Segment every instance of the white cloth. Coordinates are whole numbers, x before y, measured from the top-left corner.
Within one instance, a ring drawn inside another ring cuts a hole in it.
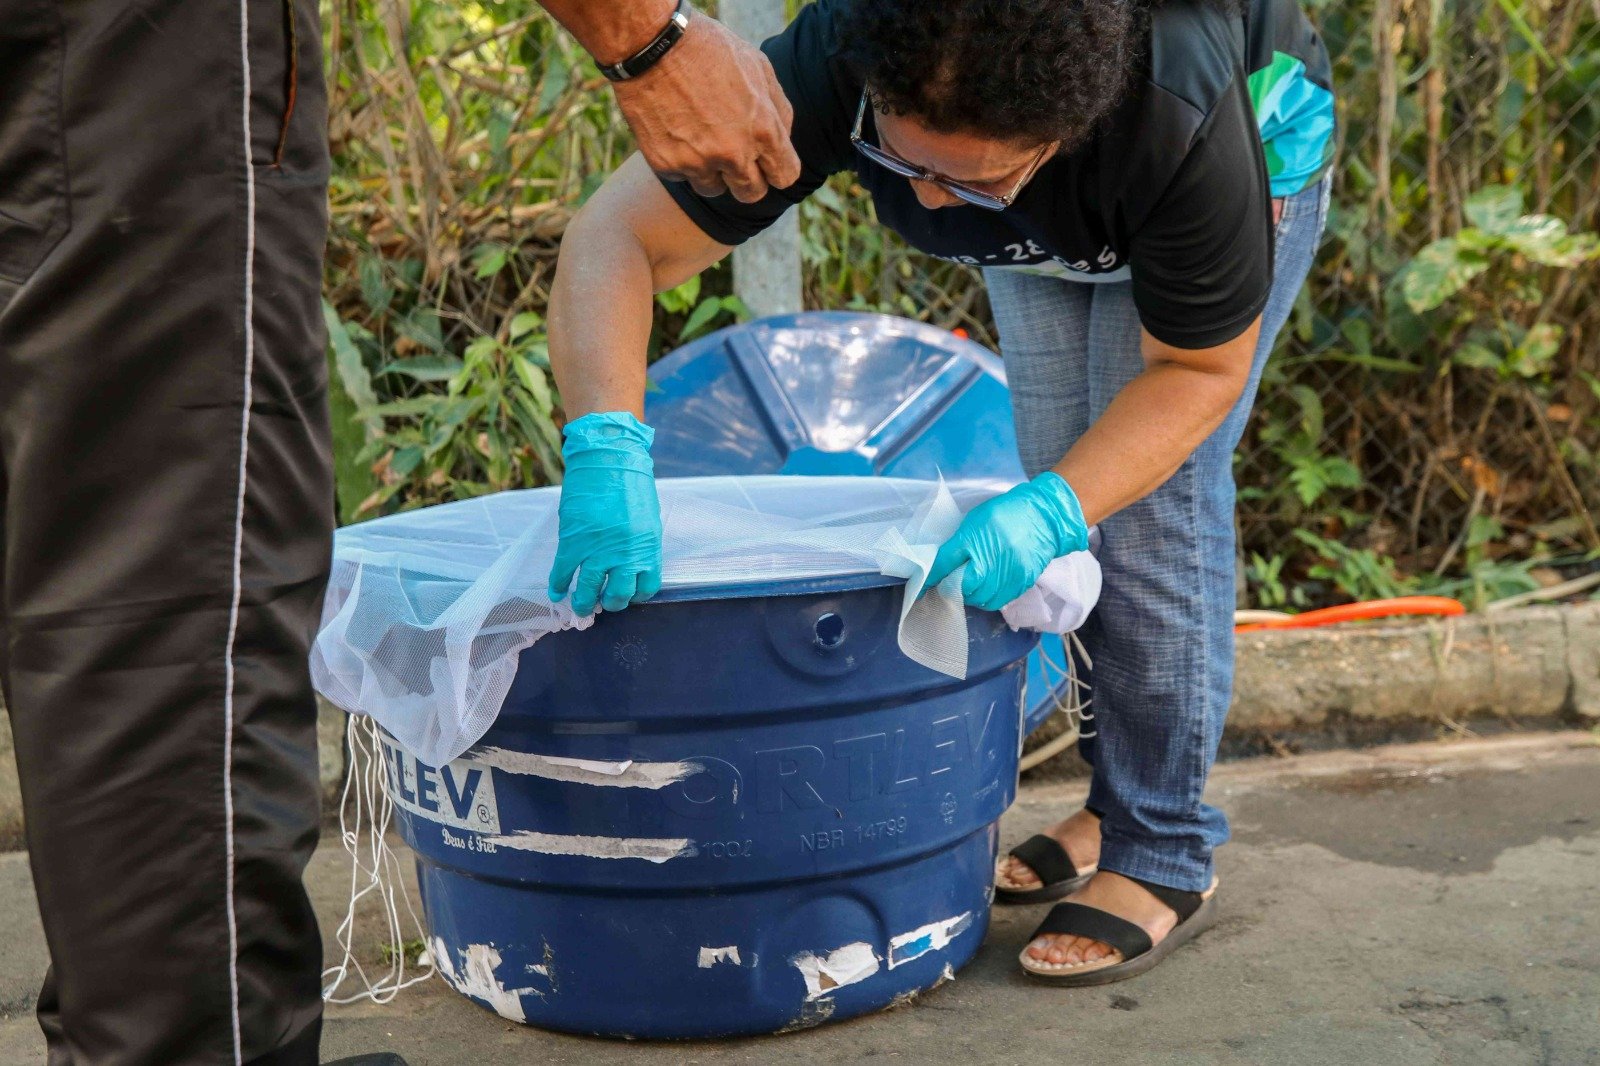
[[[506,492],[391,516],[339,530],[323,618],[312,652],[312,682],[324,696],[350,713],[370,715],[424,763],[442,766],[472,746],[492,725],[515,674],[520,652],[551,631],[588,628],[594,621],[548,599],[547,580],[557,543],[559,488]],[[920,595],[934,556],[969,508],[1007,486],[850,477],[757,476],[659,479],[663,525],[663,589],[717,589],[809,578],[881,574],[907,579],[898,634],[901,651],[919,663],[955,677],[965,677],[967,638],[959,570],[929,595]],[[1080,624],[1100,592],[1100,568],[1091,553],[1081,552],[1053,562],[1036,587],[1002,611],[1012,627],[1064,632]]]

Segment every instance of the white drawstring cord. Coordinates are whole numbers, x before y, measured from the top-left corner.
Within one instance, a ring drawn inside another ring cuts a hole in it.
[[[1092,662],[1076,633],[1064,634],[1067,643],[1065,668],[1054,664],[1048,656],[1041,654],[1040,659],[1046,682],[1053,688],[1065,681],[1065,691],[1056,697],[1056,705],[1050,714],[1065,713],[1069,718],[1069,727],[1064,733],[1023,756],[1019,764],[1019,772],[1025,772],[1032,769],[1072,746],[1081,738],[1091,738],[1096,734],[1083,731],[1083,723],[1093,721],[1093,714],[1088,711],[1093,699],[1085,699],[1083,693],[1091,687],[1078,676],[1077,660],[1073,652],[1082,656],[1085,666],[1092,668]]]
[[[419,940],[427,940],[409,896],[399,858],[388,845],[387,838],[395,808],[389,793],[377,724],[367,717],[351,715],[347,722],[346,736],[349,761],[340,800],[339,823],[341,844],[351,858],[350,898],[347,911],[336,932],[336,941],[343,953],[339,963],[324,970],[323,1000],[334,1005],[368,1000],[379,1005],[391,1002],[401,990],[432,978],[437,972],[430,950],[418,959],[422,974],[406,978],[406,953],[400,909],[402,903]],[[358,959],[354,944],[355,921],[361,899],[376,892],[387,926],[387,942],[391,947],[386,971],[370,977]],[[337,994],[348,977],[360,981],[360,989],[343,997]],[[365,849],[361,844],[364,823],[368,833]]]

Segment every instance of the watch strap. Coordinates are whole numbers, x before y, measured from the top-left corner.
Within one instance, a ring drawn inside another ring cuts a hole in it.
[[[688,26],[690,10],[689,0],[678,0],[675,10],[665,27],[643,48],[629,57],[615,64],[599,64],[599,70],[609,81],[618,82],[638,77],[656,65],[683,36]]]

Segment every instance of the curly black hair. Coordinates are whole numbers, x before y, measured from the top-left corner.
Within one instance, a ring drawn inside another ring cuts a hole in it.
[[[982,132],[1003,139],[1031,145],[1060,140],[1067,151],[1083,141],[1124,96],[1146,43],[1150,15],[1145,0],[848,0],[840,5],[835,19],[844,58],[866,81],[875,106],[888,113],[911,115],[938,132]]]

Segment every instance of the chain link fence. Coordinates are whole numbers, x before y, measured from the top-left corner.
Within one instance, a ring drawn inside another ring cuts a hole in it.
[[[1401,576],[1487,575],[1533,557],[1564,559],[1600,548],[1594,515],[1600,504],[1600,312],[1600,263],[1548,268],[1515,253],[1435,310],[1419,313],[1407,302],[1407,272],[1425,268],[1424,248],[1475,224],[1471,197],[1490,186],[1509,187],[1516,214],[1548,214],[1581,231],[1600,226],[1600,10],[1589,0],[1534,4],[1375,1],[1370,4],[1324,5],[1316,11],[1334,59],[1343,140],[1328,239],[1293,327],[1281,341],[1257,417],[1240,453],[1241,525],[1246,546],[1265,559],[1300,529],[1396,559]],[[1357,475],[1308,503],[1301,471],[1319,455],[1345,460]]]

